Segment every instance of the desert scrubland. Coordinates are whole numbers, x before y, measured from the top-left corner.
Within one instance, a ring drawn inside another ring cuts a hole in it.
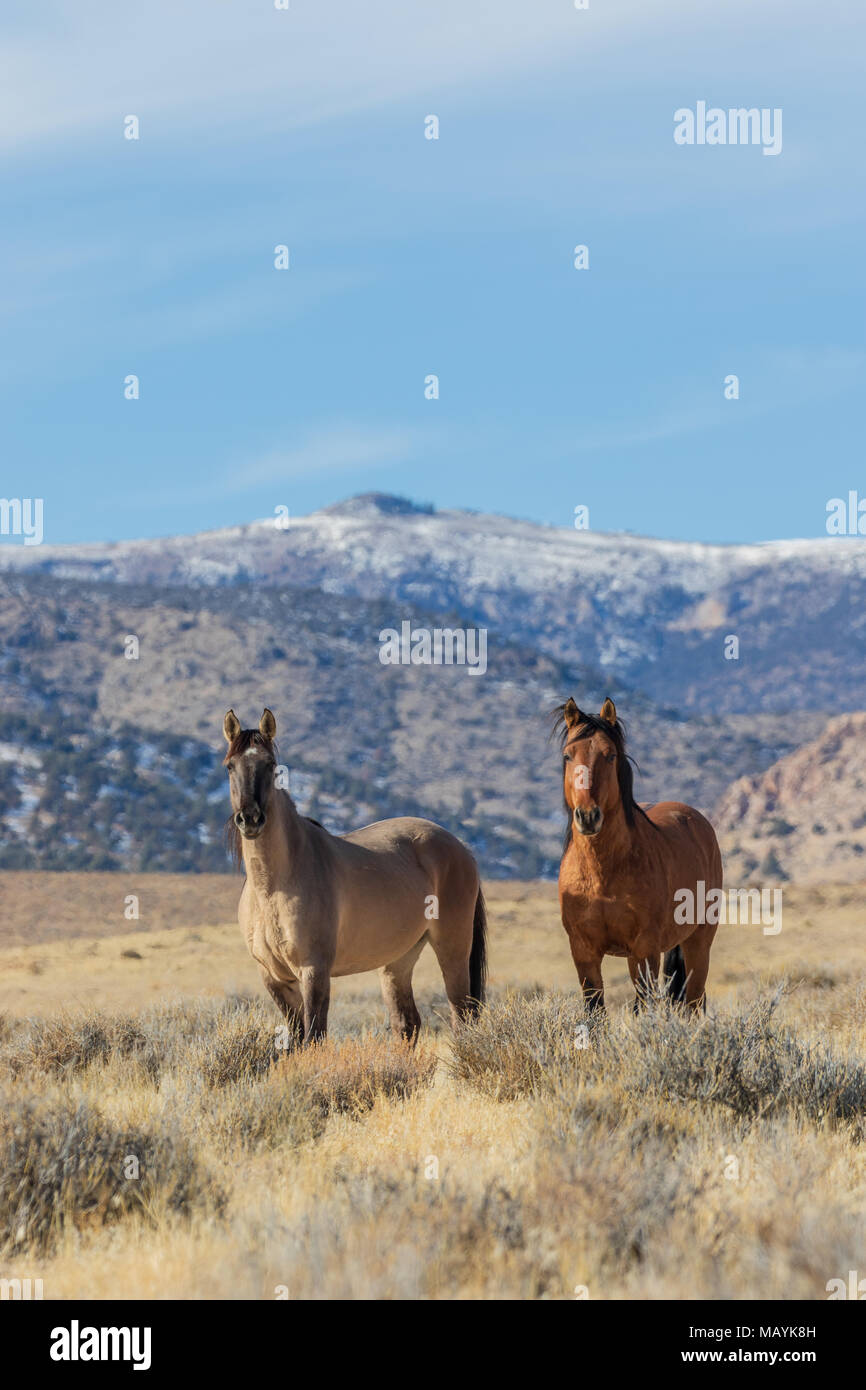
[[[759,925],[721,927],[714,950],[708,1018],[691,1024],[660,999],[634,1018],[625,961],[606,962],[608,1020],[586,1027],[552,883],[489,883],[491,1000],[480,1021],[452,1040],[435,959],[426,950],[415,973],[424,1029],[414,1052],[389,1039],[375,975],[336,982],[328,1042],[303,1052],[289,1052],[233,919],[240,881],[227,876],[6,874],[0,876],[1,1276],[42,1278],[45,1298],[828,1298],[827,1283],[865,1265],[862,1210],[866,1195],[866,1037],[862,951],[866,912],[861,885],[786,887],[782,931],[766,936]],[[124,919],[124,898],[138,896],[140,919]]]

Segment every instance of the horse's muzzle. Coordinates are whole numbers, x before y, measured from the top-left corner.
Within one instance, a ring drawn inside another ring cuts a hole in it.
[[[266,818],[263,812],[257,807],[250,807],[237,812],[234,818],[236,827],[245,839],[256,839],[264,827]]]
[[[573,822],[575,830],[582,836],[591,837],[597,834],[601,828],[603,820],[603,813],[600,806],[596,805],[587,809],[575,807],[573,811]]]

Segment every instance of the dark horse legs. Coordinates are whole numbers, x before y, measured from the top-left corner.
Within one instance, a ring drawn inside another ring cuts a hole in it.
[[[575,951],[573,943],[569,937],[572,950],[572,955],[583,992],[585,1007],[588,1014],[597,1010],[604,1011],[604,990],[600,959],[587,960],[579,958]]]
[[[320,966],[311,966],[300,969],[300,984],[303,1001],[304,1027],[304,1039],[305,1043],[322,1039],[326,1036],[330,995],[330,975],[327,969]]]

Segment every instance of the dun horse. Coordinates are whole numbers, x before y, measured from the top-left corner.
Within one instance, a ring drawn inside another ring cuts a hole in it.
[[[645,809],[633,799],[631,763],[625,751],[625,732],[610,698],[605,700],[598,716],[582,713],[571,698],[555,712],[562,741],[564,795],[569,818],[559,880],[561,914],[588,1008],[604,1007],[601,961],[605,955],[626,956],[638,1006],[658,976],[662,952],[668,989],[673,1000],[685,999],[693,1011],[705,1008],[705,988],[716,921],[700,923],[687,910],[689,889],[692,904],[705,901],[696,887],[702,879],[707,893],[722,886],[721,855],[713,827],[696,809],[678,802],[661,802]]]
[[[421,1023],[412,990],[412,969],[428,940],[442,970],[453,1026],[474,1014],[483,999],[486,974],[486,916],[476,863],[467,848],[452,834],[430,821],[413,818],[386,819],[339,838],[299,813],[287,791],[275,787],[275,717],[265,708],[257,730],[244,729],[231,709],[224,721],[232,810],[229,832],[247,873],[237,915],[250,952],[259,965],[265,986],[288,1022],[309,1042],[326,1034],[331,978],[378,969],[393,1031],[413,1039]]]

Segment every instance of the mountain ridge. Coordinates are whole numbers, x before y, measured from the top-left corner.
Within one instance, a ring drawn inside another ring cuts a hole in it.
[[[660,703],[698,712],[860,707],[866,703],[866,545],[854,538],[823,538],[724,546],[558,528],[481,513],[442,511],[385,494],[366,494],[278,526],[276,518],[186,537],[55,547],[0,547],[0,573],[40,573],[84,581],[101,579],[120,584],[221,588],[244,583],[308,589],[395,603],[394,620],[410,616],[412,603],[433,613],[459,609],[469,621],[538,648],[557,661],[591,666]],[[725,641],[736,636],[740,655],[726,659]],[[796,677],[806,664],[813,685],[806,689]],[[846,633],[845,644],[834,642],[835,631]]]
[[[829,715],[866,708],[866,549],[835,540],[772,542],[738,549],[561,530],[479,513],[439,512],[408,500],[370,493],[279,528],[267,521],[186,538],[76,547],[0,549],[0,692],[8,726],[0,756],[0,864],[7,867],[220,868],[225,814],[219,730],[226,707],[254,720],[266,703],[277,712],[280,743],[300,807],[338,832],[390,814],[428,814],[467,838],[487,873],[528,877],[555,872],[562,832],[561,767],[549,739],[549,710],[570,694],[593,709],[611,694],[631,733],[630,747],[644,771],[636,789],[641,800],[682,799],[711,815],[720,804],[737,874],[769,873],[760,816],[739,831],[725,798],[738,779],[759,779],[823,728]],[[379,635],[408,619],[418,627],[486,628],[486,672],[474,678],[458,666],[383,665]],[[787,848],[773,833],[781,869],[788,873]],[[725,643],[734,635],[740,652],[726,660]],[[130,637],[138,647],[133,661],[124,652]]]

